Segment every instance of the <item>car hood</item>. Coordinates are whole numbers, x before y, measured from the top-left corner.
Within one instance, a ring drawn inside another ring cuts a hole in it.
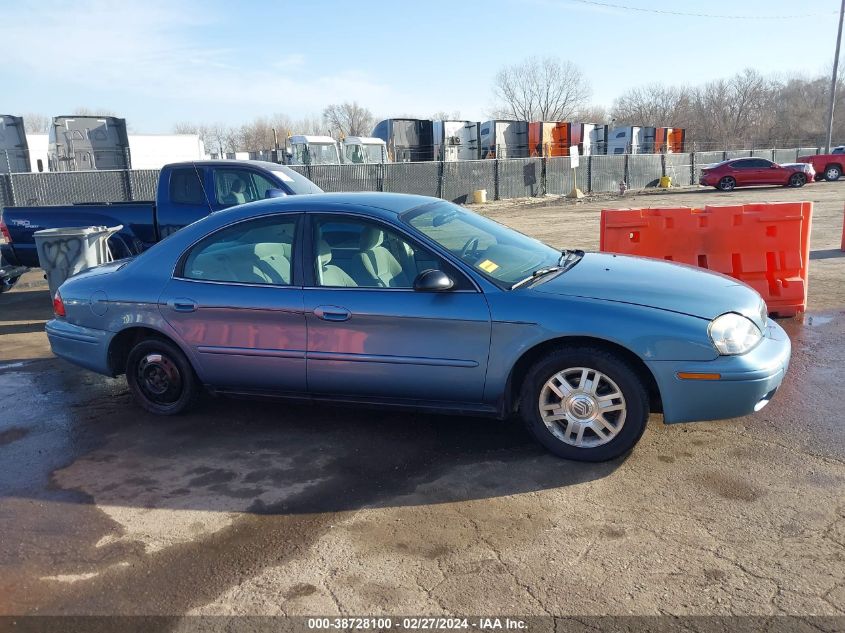
[[[726,312],[737,312],[747,316],[762,328],[761,297],[755,290],[736,279],[690,266],[654,259],[604,253],[586,253],[580,262],[565,273],[541,278],[531,289],[535,292],[635,304],[685,314],[706,319],[712,319]]]

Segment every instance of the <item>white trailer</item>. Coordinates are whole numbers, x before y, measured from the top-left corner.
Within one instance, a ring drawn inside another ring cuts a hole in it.
[[[528,122],[515,120],[491,120],[480,123],[481,158],[523,158],[529,156]]]
[[[332,137],[312,135],[294,135],[289,137],[290,151],[289,164],[296,165],[314,165],[337,164],[341,162],[336,141]]]
[[[607,154],[626,154],[653,153],[654,149],[656,134],[656,128],[652,127],[627,126],[614,128],[608,133]]]
[[[133,169],[159,169],[168,163],[201,160],[205,160],[205,149],[203,143],[197,134],[129,134],[128,138]]]
[[[446,161],[471,160],[480,158],[479,122],[470,121],[445,120],[433,121],[434,159]]]
[[[387,162],[387,147],[384,139],[373,137],[347,136],[341,141],[341,158],[344,163],[359,164],[363,163],[370,164],[377,164]]]

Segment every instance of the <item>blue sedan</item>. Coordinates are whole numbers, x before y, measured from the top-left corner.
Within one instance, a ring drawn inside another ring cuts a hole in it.
[[[588,461],[608,460],[629,451],[642,436],[650,412],[662,412],[666,423],[738,417],[763,408],[781,385],[791,355],[790,340],[768,314],[760,294],[732,278],[673,263],[601,253],[558,250],[451,203],[421,196],[364,193],[300,196],[260,201],[215,213],[175,233],[137,257],[90,269],[64,282],[54,300],[55,317],[46,327],[53,353],[78,365],[109,376],[124,374],[139,405],[156,414],[169,415],[186,411],[200,392],[306,398],[508,418],[516,412],[539,442],[560,457]]]

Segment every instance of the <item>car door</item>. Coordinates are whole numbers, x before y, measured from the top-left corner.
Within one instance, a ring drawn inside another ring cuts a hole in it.
[[[294,263],[300,243],[296,232],[301,230],[302,214],[285,213],[242,221],[216,231],[186,250],[159,301],[160,312],[189,347],[202,381],[218,388],[245,391],[304,392],[306,387],[305,359],[306,325],[303,313],[303,293],[298,270]]]
[[[310,249],[306,266],[305,313],[308,327],[307,360],[308,387],[311,393],[381,399],[409,399],[417,401],[481,403],[491,335],[490,311],[484,296],[470,279],[392,225],[357,215],[308,213]],[[414,291],[413,281],[420,272],[432,269],[444,270],[455,283],[452,290],[436,292]]]
[[[754,166],[753,170],[754,176],[754,184],[762,185],[767,184],[782,184],[785,179],[783,170],[777,168],[773,162],[765,159],[756,158],[752,160]]]
[[[279,185],[254,169],[242,167],[214,167],[213,172],[213,187],[214,193],[212,204],[216,210],[267,198],[267,191],[280,188]]]
[[[733,173],[731,174],[735,179],[738,186],[744,186],[756,184],[758,177],[753,159],[741,159],[733,162],[729,164]]]

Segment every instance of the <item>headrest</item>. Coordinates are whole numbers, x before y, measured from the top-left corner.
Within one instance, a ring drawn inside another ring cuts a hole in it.
[[[326,266],[331,262],[332,257],[332,253],[330,245],[324,240],[320,240],[319,244],[318,253],[318,260],[321,267]]]
[[[376,227],[369,226],[363,229],[360,239],[360,249],[364,251],[372,249],[382,244],[384,237],[384,235],[382,231]]]

